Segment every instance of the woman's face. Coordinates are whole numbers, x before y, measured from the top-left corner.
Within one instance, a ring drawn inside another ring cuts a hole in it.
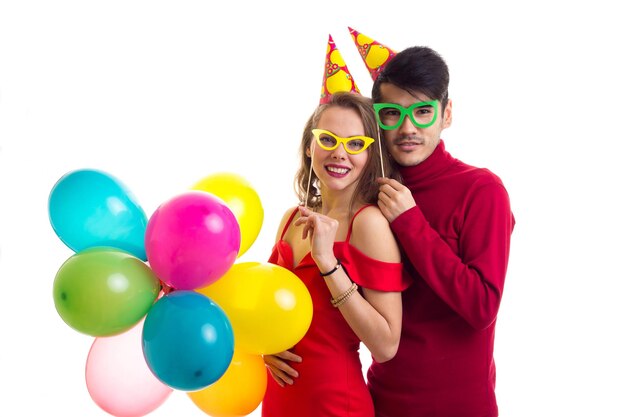
[[[353,192],[368,160],[369,148],[357,154],[348,153],[342,142],[334,150],[324,150],[317,142],[314,137],[307,154],[312,157],[313,170],[320,181],[322,189]],[[345,138],[365,135],[364,126],[358,113],[354,110],[335,106],[331,106],[323,112],[316,128],[328,131],[339,137]]]

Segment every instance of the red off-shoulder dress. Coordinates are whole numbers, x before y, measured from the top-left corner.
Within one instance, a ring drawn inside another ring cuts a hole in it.
[[[364,379],[359,356],[360,341],[344,319],[339,309],[333,307],[330,302],[331,294],[309,252],[295,267],[292,249],[283,238],[297,211],[295,209],[285,226],[280,239],[274,246],[269,262],[285,267],[295,273],[308,288],[313,301],[313,315],[310,327],[305,335],[291,350],[302,358],[302,363],[289,363],[299,374],[292,385],[281,387],[268,375],[268,386],[262,405],[262,416],[270,417],[374,417],[373,404]],[[369,257],[350,244],[350,238],[354,219],[364,207],[352,218],[345,241],[334,243],[334,254],[340,260],[348,276],[361,287],[382,291],[401,291],[407,287],[409,282],[402,274],[402,263],[383,262]]]

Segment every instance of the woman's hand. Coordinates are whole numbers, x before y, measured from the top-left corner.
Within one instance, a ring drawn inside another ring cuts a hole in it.
[[[326,271],[331,269],[336,265],[337,261],[333,251],[335,239],[339,224],[337,220],[315,212],[303,207],[299,207],[300,217],[295,221],[294,225],[298,226],[303,224],[302,239],[310,238],[311,256],[316,263],[320,271]]]
[[[283,388],[286,384],[292,385],[295,381],[291,378],[296,378],[299,376],[298,372],[287,363],[287,361],[301,363],[303,358],[289,351],[285,351],[272,355],[263,355],[263,358],[267,368],[268,368],[273,379]]]

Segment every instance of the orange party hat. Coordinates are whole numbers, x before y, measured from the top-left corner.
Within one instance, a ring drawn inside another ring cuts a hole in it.
[[[324,104],[328,102],[332,94],[339,92],[351,92],[361,94],[344,61],[331,36],[329,35],[326,54],[323,81],[320,100],[320,104]]]
[[[356,45],[363,60],[368,69],[373,80],[376,80],[383,68],[396,54],[396,52],[384,45],[349,27],[348,28],[355,44]]]

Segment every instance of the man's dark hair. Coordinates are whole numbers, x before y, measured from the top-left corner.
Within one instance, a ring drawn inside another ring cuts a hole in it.
[[[374,82],[372,89],[372,98],[374,103],[381,102],[380,87],[382,83],[390,83],[406,91],[410,94],[422,93],[430,98],[439,100],[441,104],[441,116],[447,104],[448,98],[449,73],[447,64],[437,52],[428,47],[420,46],[414,46],[403,50],[390,60]]]

